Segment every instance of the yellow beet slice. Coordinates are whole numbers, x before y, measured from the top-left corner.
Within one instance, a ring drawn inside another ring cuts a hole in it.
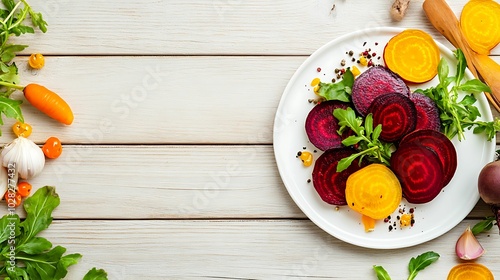
[[[395,174],[386,166],[382,164],[371,164],[355,172],[348,177],[346,184],[346,200],[350,208],[361,214],[374,219],[382,219],[394,212],[400,203],[402,198],[402,191],[400,183]]]
[[[463,263],[455,266],[451,269],[448,275],[447,280],[459,280],[464,279],[485,280],[494,280],[494,277],[491,271],[485,266],[481,264],[477,263]]]
[[[407,29],[392,37],[386,45],[384,49],[384,60],[386,67],[397,74],[403,79],[409,82],[416,83],[422,83],[430,80],[437,75],[437,70],[440,59],[440,51],[438,46],[430,35],[423,31],[415,29]]]
[[[463,8],[460,18],[460,27],[472,50],[480,54],[489,54],[490,50],[500,43],[500,4],[492,0],[471,0]]]

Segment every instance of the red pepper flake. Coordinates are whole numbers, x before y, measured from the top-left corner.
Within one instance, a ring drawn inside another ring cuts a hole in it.
[[[369,67],[373,66],[373,64],[372,60],[369,60],[367,66]]]
[[[375,57],[376,56],[376,52],[373,52],[372,55],[372,57]]]
[[[321,72],[322,69],[319,67],[315,70],[317,70],[317,72]]]

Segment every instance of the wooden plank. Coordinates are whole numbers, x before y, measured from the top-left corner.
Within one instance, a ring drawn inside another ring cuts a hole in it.
[[[292,201],[281,181],[275,164],[272,146],[76,146],[66,147],[62,156],[55,161],[48,161],[42,173],[31,180],[33,186],[55,185],[61,198],[61,204],[54,214],[57,218],[70,219],[118,219],[211,218],[255,218],[259,217],[280,218],[304,218],[303,214]]]
[[[404,279],[408,278],[407,265],[410,258],[427,251],[434,251],[440,254],[440,259],[419,274],[419,279],[445,279],[449,270],[458,263],[454,250],[455,242],[468,225],[477,221],[473,220],[465,221],[446,234],[432,241],[419,245],[417,249],[375,250],[361,248],[345,243],[329,235],[307,220],[221,220],[199,221],[194,220],[166,221],[149,221],[54,221],[50,228],[43,232],[44,236],[56,244],[64,246],[68,249],[67,253],[80,252],[84,257],[78,265],[71,267],[68,279],[80,279],[87,270],[94,266],[106,269],[112,279],[346,279],[346,271],[349,271],[348,279],[376,279],[372,265],[382,265],[390,274],[393,279]],[[500,237],[494,228],[491,233],[478,235],[479,240],[488,252],[477,261],[490,268],[495,275],[500,275]]]
[[[49,57],[43,71],[34,71],[28,68],[25,59],[18,62],[23,83],[36,82],[42,84],[63,96],[73,108],[75,120],[71,126],[63,126],[43,115],[28,105],[24,105],[25,119],[35,127],[32,139],[40,144],[53,133],[67,143],[88,143],[92,144],[109,143],[238,143],[272,143],[272,128],[277,107],[283,91],[290,78],[305,58],[301,57]],[[7,122],[4,127],[5,135],[0,141],[8,142],[13,136],[7,126],[13,122]],[[12,97],[23,99],[19,92]]]
[[[37,188],[44,185],[54,185],[61,198],[61,204],[56,210],[54,214],[57,219],[161,219],[220,218],[282,218],[301,219],[306,217],[292,200],[281,180],[275,164],[272,146],[71,146],[65,148],[63,155],[57,160],[49,161],[41,174],[29,181]],[[484,203],[480,203],[468,217],[482,218],[491,215],[490,209]]]
[[[125,143],[162,144],[205,144],[228,143],[251,144],[271,144],[274,119],[280,98],[290,78],[306,57],[181,57],[161,56],[157,57],[49,57],[43,71],[33,71],[27,67],[25,57],[18,62],[23,83],[36,82],[42,84],[63,96],[72,105],[75,115],[75,122],[70,126],[61,125],[38,112],[27,104],[23,106],[26,121],[34,126],[34,132],[30,138],[40,144],[53,133],[66,143],[109,144]],[[14,122],[8,119],[3,127],[4,136],[0,141],[9,142],[13,136],[8,126]],[[15,93],[14,98],[24,99],[20,93]],[[305,97],[309,93],[304,89]],[[500,57],[494,58],[500,62]]]
[[[44,14],[49,26],[49,31],[45,34],[37,34],[33,36],[25,36],[21,40],[31,46],[25,53],[42,52],[48,54],[80,55],[137,54],[173,54],[177,55],[196,54],[256,54],[279,55],[308,55],[325,43],[341,35],[364,28],[374,28],[384,26],[393,26],[405,28],[420,28],[430,33],[441,42],[446,42],[426,20],[421,5],[422,1],[413,2],[403,22],[394,22],[390,19],[389,10],[391,2],[379,0],[375,1],[318,1],[282,0],[272,1],[260,0],[251,2],[238,0],[190,0],[158,1],[154,0],[124,1],[119,4],[107,1],[77,2],[66,0],[50,0],[31,4]],[[448,1],[453,10],[458,14],[467,0]],[[496,48],[494,54],[500,54],[500,48]]]

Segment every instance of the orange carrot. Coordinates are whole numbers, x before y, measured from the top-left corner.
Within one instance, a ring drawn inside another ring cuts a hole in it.
[[[451,269],[447,278],[449,280],[471,279],[484,280],[493,280],[494,278],[492,272],[485,266],[478,263],[462,263],[455,266]]]
[[[500,4],[492,0],[471,0],[463,8],[460,18],[460,27],[471,48],[476,52],[480,54],[489,54],[491,49],[500,43]]]
[[[25,98],[36,108],[50,117],[62,123],[69,125],[72,123],[74,118],[73,113],[70,107],[60,96],[53,92],[43,86],[36,84],[28,84],[23,90]]]
[[[402,77],[406,81],[414,83],[422,83],[430,80],[437,75],[437,70],[440,59],[440,51],[438,46],[430,35],[423,31],[415,29],[407,29],[394,36],[386,45],[384,51],[384,62],[388,68]]]

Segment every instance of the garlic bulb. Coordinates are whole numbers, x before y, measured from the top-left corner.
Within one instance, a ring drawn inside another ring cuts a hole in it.
[[[45,163],[45,157],[41,148],[32,141],[24,137],[20,136],[4,147],[1,153],[2,161],[3,166],[10,168],[9,164],[14,164],[20,178],[27,179],[34,177],[42,171]]]
[[[467,260],[473,260],[478,258],[483,255],[485,251],[472,232],[469,226],[462,234],[457,241],[455,249],[457,255],[460,259]]]

